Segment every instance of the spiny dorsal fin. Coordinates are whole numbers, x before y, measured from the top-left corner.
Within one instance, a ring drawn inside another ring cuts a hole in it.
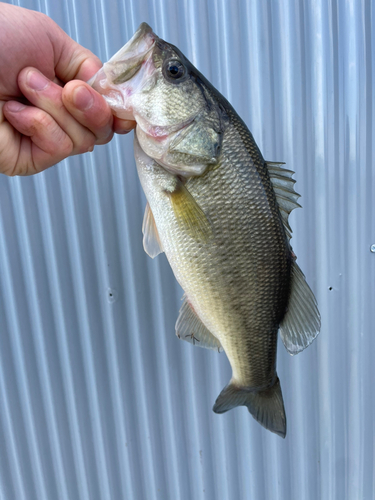
[[[163,252],[162,246],[160,240],[153,215],[148,202],[145,209],[142,227],[143,237],[143,244],[145,252],[152,258]]]
[[[296,182],[292,177],[294,173],[293,171],[285,169],[280,166],[285,164],[284,163],[278,162],[266,162],[271,181],[275,192],[282,219],[288,239],[290,239],[292,231],[289,224],[288,219],[289,215],[294,208],[301,207],[297,201],[300,196],[294,189],[294,183]]]
[[[186,298],[186,294],[183,297],[183,303],[180,309],[178,318],[175,326],[176,334],[179,338],[196,345],[221,352],[223,350],[220,342],[205,326],[198,317]]]

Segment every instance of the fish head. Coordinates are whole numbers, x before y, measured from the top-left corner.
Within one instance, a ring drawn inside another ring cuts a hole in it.
[[[125,119],[131,119],[137,122],[136,132],[139,143],[144,152],[171,172],[188,177],[202,174],[207,166],[217,162],[221,144],[223,123],[219,106],[209,88],[210,84],[186,58],[179,49],[158,37],[146,23],[142,23],[129,42],[107,62],[89,82],[95,90],[102,94],[110,106],[115,116]]]

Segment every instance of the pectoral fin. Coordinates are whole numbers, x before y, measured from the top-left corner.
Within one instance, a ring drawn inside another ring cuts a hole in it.
[[[185,230],[197,241],[207,242],[211,237],[213,233],[211,224],[207,217],[194,198],[180,180],[177,180],[177,182],[175,190],[171,192],[166,192],[170,199],[178,224]]]
[[[147,203],[145,210],[142,228],[143,236],[143,244],[145,252],[152,258],[163,252],[162,246],[160,240],[158,232],[152,212],[150,208],[149,203]]]
[[[220,342],[204,325],[193,310],[185,295],[183,298],[184,301],[179,313],[175,328],[176,330],[176,335],[183,340],[196,345],[221,352],[223,350]]]

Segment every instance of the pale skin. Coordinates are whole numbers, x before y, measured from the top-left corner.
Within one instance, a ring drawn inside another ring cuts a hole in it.
[[[109,107],[105,100],[85,82],[101,68],[102,64],[94,54],[74,41],[51,19],[43,14],[0,2],[0,173],[12,176],[38,173],[70,156],[92,151],[95,145],[108,143],[112,138],[114,133],[127,133],[135,126],[135,122],[119,119],[113,116]]]

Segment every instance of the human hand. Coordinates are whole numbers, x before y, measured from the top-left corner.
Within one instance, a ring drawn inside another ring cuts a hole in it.
[[[69,156],[93,150],[95,144],[104,144],[110,141],[114,132],[125,133],[132,129],[136,123],[113,117],[110,109],[104,98],[84,82],[96,73],[102,65],[97,57],[74,41],[53,21],[43,14],[0,2],[0,172],[9,175],[27,175],[40,172]],[[69,82],[64,88],[60,87],[63,82]]]

